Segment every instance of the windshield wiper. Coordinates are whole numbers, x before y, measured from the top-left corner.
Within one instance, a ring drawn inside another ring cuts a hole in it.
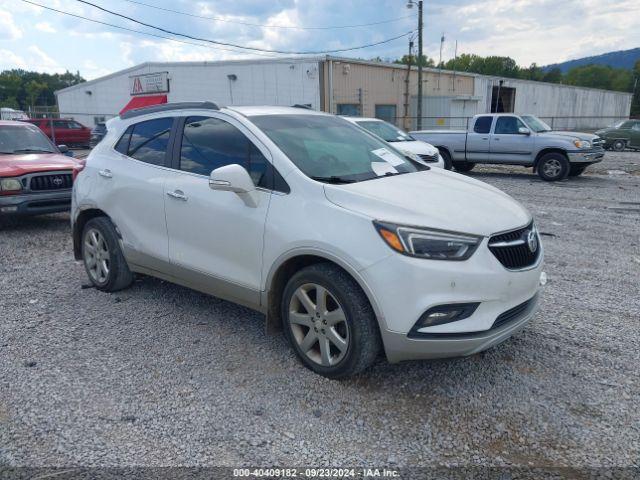
[[[317,181],[334,184],[346,184],[355,183],[356,180],[346,178],[338,176],[327,176],[329,177],[321,176],[311,176],[310,178]]]
[[[26,153],[31,152],[50,153],[54,153],[53,151],[49,150],[42,149],[36,148],[25,148],[21,149],[17,149],[12,152],[13,153]]]

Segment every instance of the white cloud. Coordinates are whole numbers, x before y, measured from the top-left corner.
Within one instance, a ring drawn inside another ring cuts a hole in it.
[[[0,10],[0,39],[5,40],[16,40],[22,38],[23,34],[22,30],[19,28],[14,20],[13,15],[9,12],[4,10]]]
[[[0,70],[9,69],[13,69],[18,68],[23,69],[27,69],[28,65],[24,58],[18,55],[11,51],[3,49],[0,49]]]
[[[40,22],[35,25],[36,29],[46,33],[55,33],[58,31],[48,22]]]

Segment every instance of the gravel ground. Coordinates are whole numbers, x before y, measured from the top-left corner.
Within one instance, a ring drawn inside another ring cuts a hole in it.
[[[265,337],[261,316],[245,308],[151,278],[138,279],[132,288],[114,295],[81,288],[87,282],[83,266],[73,261],[68,214],[52,215],[0,224],[0,463],[16,466],[301,465],[405,465],[640,466],[640,333],[640,153],[608,154],[605,162],[580,178],[550,185],[519,168],[479,168],[471,174],[508,192],[534,212],[543,235],[549,279],[538,316],[520,334],[492,350],[468,358],[390,365],[383,361],[357,378],[339,382],[324,379],[301,367],[282,337]]]

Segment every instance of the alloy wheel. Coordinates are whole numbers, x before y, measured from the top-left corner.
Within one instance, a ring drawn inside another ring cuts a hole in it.
[[[313,283],[306,283],[297,288],[291,298],[289,305],[288,319],[291,330],[298,347],[306,357],[315,363],[327,367],[335,366],[344,358],[348,350],[350,338],[350,331],[344,311],[333,294],[323,286]]]
[[[547,177],[554,178],[559,176],[562,169],[562,166],[559,160],[552,158],[544,163],[543,167],[543,171]]]
[[[104,284],[108,280],[110,268],[110,255],[107,243],[101,232],[93,228],[87,231],[85,235],[83,253],[88,272],[94,282],[100,284]]]

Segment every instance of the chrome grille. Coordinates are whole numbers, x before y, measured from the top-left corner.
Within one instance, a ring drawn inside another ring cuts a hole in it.
[[[61,190],[72,188],[72,175],[67,173],[59,173],[61,174],[40,175],[31,177],[30,184],[30,190],[34,191]]]
[[[426,162],[437,162],[438,160],[438,153],[437,153],[433,155],[422,154],[418,154],[418,155],[421,159],[422,160]]]
[[[541,250],[539,237],[532,223],[523,228],[492,236],[489,240],[489,249],[505,268],[514,270],[528,267],[534,265],[538,259]],[[532,232],[533,237],[530,242],[530,235]]]

